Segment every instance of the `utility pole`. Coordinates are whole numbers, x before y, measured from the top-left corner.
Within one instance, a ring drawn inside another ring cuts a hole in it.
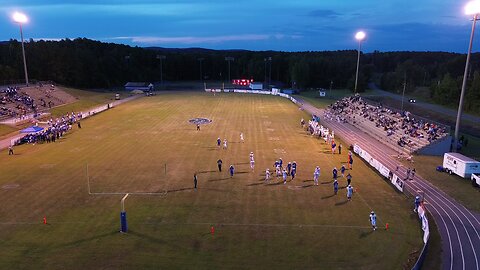
[[[204,60],[204,58],[198,58],[197,60],[199,61],[200,65],[200,81],[203,81],[202,65],[202,63]]]
[[[156,58],[160,60],[160,78],[161,84],[163,87],[163,60],[167,59],[165,55],[157,55]]]
[[[230,70],[230,62],[233,61],[234,61],[234,57],[225,57],[225,61],[229,62],[228,63],[228,79],[229,83],[231,83]]]

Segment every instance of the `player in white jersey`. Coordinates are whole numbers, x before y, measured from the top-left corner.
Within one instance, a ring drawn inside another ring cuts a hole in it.
[[[287,182],[287,174],[286,170],[283,170],[283,184],[285,185]]]
[[[226,151],[227,147],[227,139],[224,139],[223,144],[223,149],[225,149]]]
[[[269,169],[267,168],[265,172],[265,182],[269,182],[270,180],[271,174]]]
[[[350,201],[352,197],[353,193],[353,187],[350,185],[348,185],[346,189],[347,191],[347,200]]]
[[[314,185],[318,186],[318,181],[320,174],[320,167],[318,166],[316,166],[314,173]]]
[[[240,140],[243,144],[244,142],[244,136],[242,132],[240,134]]]

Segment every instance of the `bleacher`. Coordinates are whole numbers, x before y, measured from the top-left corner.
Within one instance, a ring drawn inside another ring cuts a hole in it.
[[[442,141],[449,137],[449,127],[419,117],[409,113],[390,108],[372,102],[368,102],[357,96],[345,98],[331,105],[325,112],[325,116],[332,120],[346,122],[355,126],[390,147],[401,153],[409,154],[417,152],[434,144],[439,145],[436,142]]]
[[[51,84],[38,83],[27,87],[9,86],[0,87],[0,121],[13,118],[20,119],[25,118],[29,115],[43,112],[55,106],[61,105],[72,101],[74,98]]]

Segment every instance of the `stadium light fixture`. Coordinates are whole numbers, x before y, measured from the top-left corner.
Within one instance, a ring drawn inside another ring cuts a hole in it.
[[[356,33],[355,37],[356,41],[357,39],[359,44],[358,49],[357,64],[356,71],[355,84],[354,93],[358,92],[357,91],[358,81],[359,68],[360,58],[361,45],[362,41],[366,38],[366,33],[362,31],[360,31]]]
[[[466,4],[465,9],[465,15],[473,15],[472,26],[468,50],[463,78],[460,98],[455,126],[454,140],[453,151],[456,152],[458,144],[459,136],[459,132],[462,113],[465,91],[467,78],[468,74],[468,70],[470,59],[473,41],[476,23],[478,19],[480,12],[480,1],[476,0],[470,2]]]
[[[21,40],[22,48],[23,60],[25,77],[25,81],[27,86],[29,85],[27,68],[26,61],[25,51],[24,46],[24,42],[22,24],[23,24],[28,22],[28,18],[24,13],[16,12],[12,14],[12,17],[13,21],[19,25],[20,29]]]
[[[467,15],[472,15],[479,14],[480,12],[480,1],[476,0],[477,1],[472,1],[466,4],[465,8],[464,8],[466,16]]]

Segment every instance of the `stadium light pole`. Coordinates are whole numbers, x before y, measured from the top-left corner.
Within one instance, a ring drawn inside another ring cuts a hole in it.
[[[165,55],[157,55],[156,58],[160,60],[160,73],[161,85],[163,85],[163,60],[167,58],[166,57]]]
[[[272,57],[268,57],[269,63],[269,83],[268,87],[270,88],[271,82],[271,71]]]
[[[234,61],[234,57],[225,57],[225,61],[229,62],[228,63],[228,79],[231,84],[230,69],[230,62],[233,61]]]
[[[480,13],[480,0],[476,0],[468,3],[465,7],[465,14],[469,15],[473,15],[472,26],[469,44],[466,61],[461,91],[455,127],[454,143],[453,150],[455,153],[457,150],[459,135],[460,123],[461,119],[463,106],[468,70],[472,47],[474,35],[475,30],[476,22]]]
[[[28,21],[28,17],[24,14],[19,12],[15,12],[12,16],[14,22],[18,24],[20,29],[21,41],[23,58],[24,70],[25,76],[25,80],[27,87],[29,84],[28,75],[26,61],[25,51],[24,46],[24,42],[22,24],[29,22]]]
[[[354,93],[358,92],[357,91],[358,80],[359,68],[360,58],[361,44],[363,40],[364,40],[366,36],[365,32],[361,31],[360,31],[356,33],[355,38],[358,42],[359,43],[358,50],[357,62],[356,71],[355,84]]]
[[[202,65],[202,63],[204,60],[204,58],[198,58],[197,60],[199,61],[200,67],[200,81],[203,81]]]
[[[271,83],[271,65],[272,57],[266,57],[268,58],[264,58],[264,64],[265,62],[264,68],[265,66],[264,70],[265,76],[265,84],[269,86]],[[268,82],[267,80],[267,61],[269,64],[269,71]]]

